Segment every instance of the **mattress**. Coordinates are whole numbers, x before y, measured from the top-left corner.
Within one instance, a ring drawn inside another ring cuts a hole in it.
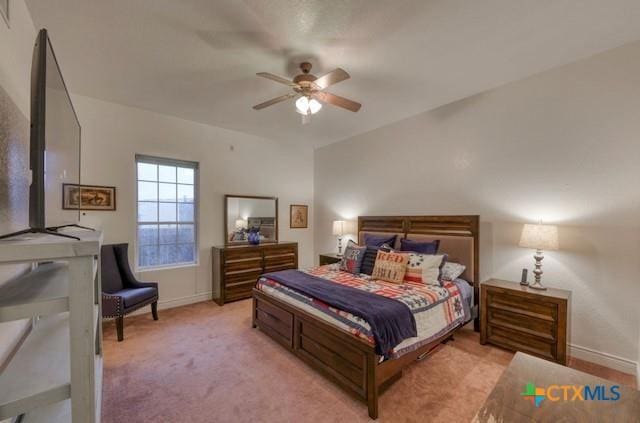
[[[339,270],[337,263],[308,269],[302,271],[331,281],[395,299],[404,303],[409,307],[416,321],[417,336],[406,339],[396,346],[386,358],[396,358],[411,351],[415,350],[465,323],[471,319],[471,307],[473,303],[473,289],[465,280],[444,281],[442,287],[411,283],[400,285],[374,279],[364,274],[356,275]],[[366,321],[345,311],[331,307],[314,298],[305,295],[262,276],[255,287],[265,294],[302,310],[373,345],[375,344],[370,327]]]

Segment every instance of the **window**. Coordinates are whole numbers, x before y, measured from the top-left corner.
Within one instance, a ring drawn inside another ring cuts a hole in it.
[[[137,264],[140,269],[197,263],[197,179],[198,163],[136,155],[137,179]]]

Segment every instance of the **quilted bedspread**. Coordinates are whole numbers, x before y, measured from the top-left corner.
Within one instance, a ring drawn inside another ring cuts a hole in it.
[[[416,349],[467,321],[470,317],[465,312],[463,301],[459,288],[452,282],[445,281],[442,287],[415,283],[400,285],[373,279],[364,274],[356,275],[339,270],[337,265],[333,264],[302,270],[307,273],[340,284],[397,300],[407,305],[416,319],[417,336],[406,339],[398,345],[387,356],[393,358]],[[376,345],[370,326],[361,318],[345,311],[328,305],[317,299],[294,290],[266,277],[261,277],[256,284],[257,288],[267,294],[301,309],[333,325],[367,341],[372,345]]]

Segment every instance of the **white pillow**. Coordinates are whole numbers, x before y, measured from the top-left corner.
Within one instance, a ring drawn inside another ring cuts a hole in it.
[[[443,260],[445,260],[445,255],[436,255],[413,253],[408,253],[408,261],[406,271],[404,278],[404,282],[416,282],[428,285],[432,285],[441,286],[439,280],[440,270]]]
[[[441,280],[453,281],[458,278],[465,272],[466,266],[458,263],[452,262],[446,262],[442,268],[441,275]]]

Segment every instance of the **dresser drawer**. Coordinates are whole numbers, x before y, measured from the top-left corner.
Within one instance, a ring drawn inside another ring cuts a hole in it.
[[[265,272],[272,272],[276,269],[280,270],[285,269],[291,269],[296,267],[296,259],[295,255],[283,255],[279,256],[273,256],[269,258],[265,257],[264,264]]]
[[[225,285],[229,286],[243,282],[248,282],[253,281],[254,284],[262,273],[262,268],[256,269],[247,271],[227,273],[225,276]]]
[[[263,265],[263,261],[261,257],[256,258],[248,258],[231,260],[227,260],[224,265],[224,272],[227,274],[233,272],[251,271],[252,270],[261,269]]]
[[[295,245],[273,245],[271,246],[266,246],[264,249],[264,255],[265,259],[269,257],[283,255],[287,254],[291,254],[295,255],[297,253],[297,249]]]
[[[225,288],[225,301],[232,301],[251,297],[253,288],[255,285],[256,281],[255,279],[251,281],[235,282],[237,283],[227,284]]]
[[[224,259],[225,263],[240,261],[250,259],[262,259],[262,253],[261,249],[254,247],[247,247],[245,248],[232,248],[224,250]]]

